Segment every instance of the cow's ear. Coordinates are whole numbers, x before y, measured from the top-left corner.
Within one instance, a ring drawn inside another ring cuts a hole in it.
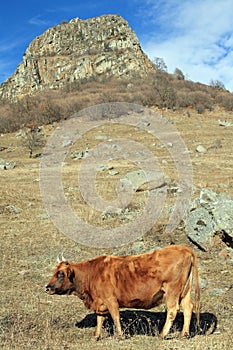
[[[70,266],[67,270],[67,277],[69,278],[70,282],[73,282],[75,275],[74,271]]]

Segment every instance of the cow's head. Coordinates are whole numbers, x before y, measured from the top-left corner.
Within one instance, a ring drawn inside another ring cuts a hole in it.
[[[57,294],[61,295],[66,294],[71,294],[75,289],[73,282],[74,280],[74,272],[72,268],[70,263],[65,261],[61,261],[55,270],[53,277],[51,279],[46,287],[46,292],[49,294]]]

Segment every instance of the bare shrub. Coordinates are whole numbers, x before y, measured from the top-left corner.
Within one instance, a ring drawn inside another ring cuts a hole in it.
[[[174,75],[176,79],[180,80],[184,80],[185,78],[185,77],[182,71],[180,70],[182,69],[176,68],[174,72]]]
[[[190,90],[180,90],[182,91],[177,91],[177,93],[176,104],[178,108],[183,108],[188,107],[193,105],[193,101],[190,97]]]
[[[162,72],[167,72],[167,66],[163,58],[157,57],[155,57],[153,61],[154,67],[157,71]]]
[[[210,83],[210,87],[211,86],[217,89],[222,90],[226,90],[225,86],[224,86],[223,82],[222,82],[219,80],[215,80],[211,79]]]
[[[32,124],[28,125],[28,130],[26,131],[24,139],[23,144],[29,151],[29,156],[30,158],[33,156],[33,152],[41,148],[45,145],[45,141],[43,133],[41,133],[41,129],[37,127],[36,123],[30,123]]]
[[[156,93],[155,98],[155,103],[158,107],[163,108],[169,108],[171,109],[175,107],[176,103],[176,93],[172,85],[171,80],[171,79],[167,73],[161,72],[158,71],[155,76],[155,78],[153,82],[153,86]]]
[[[208,108],[209,109],[213,108],[212,107],[212,100],[209,95],[205,92],[199,91],[189,92],[190,105],[194,108],[197,109],[197,106],[203,106],[204,109]]]
[[[233,94],[229,93],[227,93],[221,92],[223,93],[219,93],[216,98],[217,103],[224,108],[229,111],[232,111],[233,109]]]
[[[196,112],[197,110],[198,114],[200,114],[204,113],[205,109],[205,108],[202,104],[198,104],[196,107]]]
[[[26,97],[19,101],[14,103],[0,102],[0,132],[8,132],[15,131],[23,127],[28,123],[35,122],[39,125],[48,124],[61,120],[86,107],[100,103],[115,102],[125,102],[136,103],[148,106],[156,106],[160,108],[193,108],[200,113],[207,109],[211,110],[214,104],[218,104],[222,107],[228,110],[233,110],[233,95],[226,91],[217,89],[211,86],[182,79],[182,74],[177,67],[176,73],[180,75],[180,79],[161,69],[157,69],[155,73],[151,74],[146,77],[134,76],[118,78],[111,78],[103,75],[84,81],[76,81],[59,90],[50,90],[39,92],[35,95]],[[157,64],[163,66],[163,62],[158,60]]]

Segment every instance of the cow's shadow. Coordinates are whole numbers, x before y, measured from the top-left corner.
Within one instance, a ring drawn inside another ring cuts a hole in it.
[[[136,310],[126,310],[120,312],[121,326],[122,324],[122,330],[125,336],[141,335],[156,336],[159,334],[162,329],[166,319],[166,312],[155,312]],[[196,323],[196,317],[194,313],[192,316],[190,328],[190,336],[193,337],[198,333],[202,335],[208,334],[212,334],[215,330],[217,326],[217,319],[215,315],[210,313],[201,313],[200,318],[200,323],[201,331],[197,332]],[[88,314],[84,319],[76,323],[77,328],[88,328],[96,326],[96,314]],[[175,332],[181,332],[183,325],[183,313],[179,312],[176,318],[170,331],[170,335]],[[111,316],[107,315],[104,325],[105,330],[111,335],[115,334],[114,333],[114,325]]]

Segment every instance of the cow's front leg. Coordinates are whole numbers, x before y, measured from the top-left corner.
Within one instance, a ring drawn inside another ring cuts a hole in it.
[[[97,314],[97,324],[94,337],[95,337],[96,341],[97,340],[100,338],[102,329],[103,323],[105,319],[105,315],[103,315]]]

